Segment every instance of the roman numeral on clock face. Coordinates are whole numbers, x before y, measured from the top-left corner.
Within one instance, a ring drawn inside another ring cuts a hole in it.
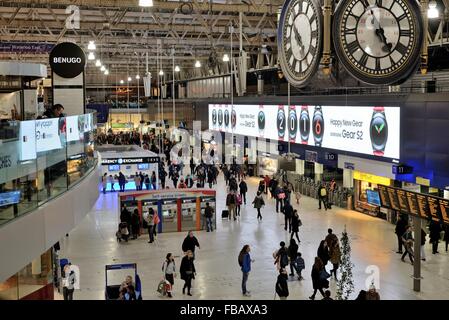
[[[397,20],[398,22],[402,20],[408,16],[406,15],[408,14],[404,13],[402,15],[397,18]]]
[[[359,49],[359,45],[357,40],[356,40],[352,42],[347,45],[348,52],[352,54]]]
[[[396,50],[403,55],[405,55],[407,51],[407,47],[400,42],[399,41],[396,47]]]
[[[362,0],[359,2],[361,2],[365,9],[371,5],[369,3],[368,0]]]
[[[345,27],[344,33],[347,35],[355,35],[356,33],[356,28],[350,28],[352,29],[346,28]]]
[[[318,34],[318,30],[315,30],[311,32],[311,37],[312,39],[317,38]]]
[[[381,58],[376,58],[375,64],[376,66],[375,65],[375,70],[381,70],[380,59]]]
[[[359,64],[365,66],[366,66],[366,64],[368,60],[368,54],[366,54],[365,51],[359,61]]]
[[[400,36],[409,37],[411,36],[411,30],[409,29],[401,29],[400,32]]]

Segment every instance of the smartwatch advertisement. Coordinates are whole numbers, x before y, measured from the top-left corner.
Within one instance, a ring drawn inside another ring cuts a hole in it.
[[[226,132],[253,137],[263,137],[268,139],[284,141],[288,139],[293,143],[308,145],[343,151],[369,155],[382,158],[400,159],[400,107],[382,106],[300,106],[295,106],[257,105],[234,105],[234,109],[231,114],[231,126],[222,129]],[[223,113],[224,105],[209,105],[209,129],[214,131],[217,116],[221,129],[224,121]]]

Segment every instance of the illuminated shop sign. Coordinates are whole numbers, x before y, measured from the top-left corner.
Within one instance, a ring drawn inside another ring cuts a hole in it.
[[[120,164],[118,165],[125,164],[132,164],[153,163],[159,163],[161,158],[157,157],[142,157],[140,158],[127,158],[107,159],[102,159],[102,165],[111,165]]]

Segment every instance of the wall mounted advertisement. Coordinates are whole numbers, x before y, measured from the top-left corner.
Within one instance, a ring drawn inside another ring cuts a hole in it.
[[[209,130],[221,131],[240,135],[270,139],[338,150],[396,159],[400,159],[400,107],[393,107],[370,106],[364,107],[340,106],[289,106],[281,105],[277,106],[271,105],[234,105],[233,110],[231,105],[211,104],[209,108]]]
[[[62,142],[60,138],[59,131],[59,118],[53,118],[51,119],[36,120],[36,148],[37,152],[44,152],[62,148]]]
[[[25,161],[29,160],[36,159],[37,156],[36,151],[36,130],[35,121],[21,121],[20,124],[20,160]]]
[[[66,118],[67,126],[67,142],[78,141],[83,140],[83,135],[84,137],[83,131],[80,131],[78,122],[79,122],[78,116],[70,116]]]

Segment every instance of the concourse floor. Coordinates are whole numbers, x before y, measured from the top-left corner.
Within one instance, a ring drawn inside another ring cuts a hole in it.
[[[326,235],[329,226],[340,237],[345,225],[352,243],[352,256],[355,291],[351,297],[355,298],[358,292],[365,288],[371,274],[367,270],[378,268],[380,285],[379,292],[382,299],[449,299],[449,254],[444,251],[444,245],[440,243],[439,254],[431,255],[431,244],[426,244],[427,261],[422,263],[422,287],[419,293],[413,291],[413,267],[407,259],[403,263],[397,253],[397,243],[393,225],[383,220],[352,211],[335,208],[327,212],[318,210],[317,200],[303,197],[299,206],[294,205],[299,211],[303,225],[300,229],[300,251],[306,263],[302,282],[292,278],[289,282],[290,299],[308,299],[312,292],[311,269],[319,243]],[[266,199],[266,206],[262,209],[263,221],[258,223],[256,210],[251,206],[259,179],[248,178],[249,193],[246,206],[242,205],[241,219],[234,221],[217,219],[217,230],[211,233],[195,232],[202,248],[197,250],[195,263],[198,277],[193,282],[193,298],[182,294],[183,280],[175,278],[174,299],[274,299],[274,289],[277,273],[272,254],[278,247],[280,241],[289,241],[289,233],[284,230],[284,216],[276,213],[274,200]],[[174,253],[178,272],[182,255],[181,245],[186,233],[175,233],[159,234],[154,244],[148,244],[147,234],[126,243],[117,243],[115,235],[119,219],[117,193],[101,194],[94,208],[76,229],[61,242],[61,257],[65,257],[80,268],[80,290],[75,290],[74,299],[104,299],[105,277],[104,265],[119,263],[137,263],[142,283],[143,299],[167,299],[156,292],[157,286],[162,277],[161,267],[167,253]],[[238,253],[246,243],[252,247],[251,255],[254,260],[247,285],[252,297],[243,297],[241,293],[241,272],[237,262]],[[225,206],[226,189],[222,174],[220,174],[217,190],[217,212],[221,213]],[[333,298],[336,290],[335,279],[329,284]],[[329,262],[327,271],[332,267]],[[322,299],[318,292],[317,299]]]

